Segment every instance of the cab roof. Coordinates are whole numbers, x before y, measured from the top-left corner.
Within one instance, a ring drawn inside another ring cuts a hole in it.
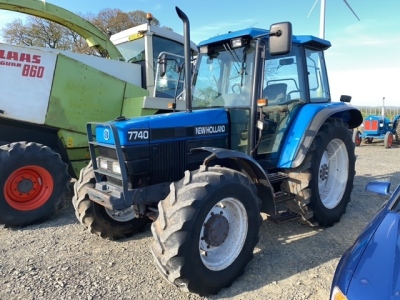
[[[263,35],[267,35],[270,31],[263,29],[250,27],[248,28],[216,36],[203,41],[198,44],[199,47],[206,45],[217,43],[235,38],[242,37],[248,37],[252,39],[258,36]],[[309,45],[315,48],[319,49],[324,50],[328,49],[332,44],[328,41],[314,36],[308,35],[292,35],[292,42],[296,44],[300,44]]]

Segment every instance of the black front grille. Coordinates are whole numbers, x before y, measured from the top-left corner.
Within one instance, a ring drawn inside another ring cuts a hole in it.
[[[186,141],[178,141],[176,142],[162,143],[152,146],[151,147],[150,172],[151,176],[150,180],[150,184],[154,184],[164,182],[170,182],[175,181],[181,179],[186,169],[187,161],[187,152]]]

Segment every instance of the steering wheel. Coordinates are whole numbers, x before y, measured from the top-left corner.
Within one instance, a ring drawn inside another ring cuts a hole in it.
[[[292,100],[291,99],[291,96],[290,95],[294,93],[299,93],[302,91],[300,90],[294,90],[290,91],[288,94],[287,92],[286,99],[288,101]]]

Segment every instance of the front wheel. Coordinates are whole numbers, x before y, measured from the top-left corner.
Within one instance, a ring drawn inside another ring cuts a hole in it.
[[[184,179],[176,183],[171,184],[171,190],[169,196],[159,203],[159,217],[152,225],[152,231],[155,241],[152,246],[152,252],[159,270],[166,279],[183,290],[204,295],[217,293],[221,288],[229,286],[243,271],[248,262],[252,259],[254,249],[259,239],[259,229],[261,224],[260,203],[254,184],[243,174],[233,170],[217,166],[197,172],[186,171]]]
[[[362,141],[361,132],[359,130],[355,129],[353,132],[352,137],[353,143],[354,141],[355,146],[360,146],[360,145]]]
[[[331,226],[340,220],[341,216],[346,212],[346,208],[350,200],[350,196],[353,186],[353,182],[355,174],[355,153],[354,148],[355,144],[352,139],[346,124],[340,119],[328,119],[322,126],[315,138],[301,166],[295,169],[289,171],[289,180],[282,185],[284,189],[296,194],[297,206],[297,212],[301,214],[304,220],[323,227]]]
[[[98,235],[104,238],[114,240],[133,235],[135,233],[142,231],[145,226],[151,221],[146,217],[136,217],[133,207],[122,211],[112,211],[90,200],[87,193],[87,187],[95,187],[95,178],[91,161],[86,167],[81,170],[79,178],[74,185],[74,195],[72,200],[75,210],[75,214],[77,218],[90,232]]]
[[[392,147],[393,141],[393,133],[391,132],[386,132],[384,139],[384,147],[387,149]]]
[[[68,194],[69,188],[70,177],[67,170],[67,166],[61,159],[60,155],[52,150],[48,147],[37,143],[18,142],[1,146],[0,151],[0,183],[3,187],[0,197],[0,224],[4,224],[7,226],[23,226],[42,221],[55,215],[62,205],[63,198]]]

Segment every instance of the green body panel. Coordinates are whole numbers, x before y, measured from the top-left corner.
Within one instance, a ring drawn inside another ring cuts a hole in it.
[[[61,141],[65,147],[65,148],[70,149],[86,147],[88,146],[88,143],[86,131],[81,133],[65,130],[62,129],[58,131],[58,136]],[[78,159],[80,158],[76,158],[74,159]],[[75,158],[70,158],[73,159]]]
[[[41,0],[0,0],[0,9],[9,10],[27,14],[43,18],[60,24],[68,28],[82,36],[86,41],[90,47],[94,47],[101,53],[107,54],[110,58],[118,60],[123,60],[123,57],[114,44],[109,40],[108,36],[103,33],[96,27],[76,14],[57,6]]]
[[[87,147],[88,147],[86,128],[87,123],[92,121],[97,122],[109,121],[123,115],[130,117],[143,115],[154,114],[157,110],[148,110],[142,109],[143,97],[148,95],[148,91],[107,74],[72,58],[58,54],[50,96],[48,108],[44,124],[52,127],[61,128],[58,132],[58,136],[63,144],[76,176],[79,175],[80,168],[84,166],[90,158]]]
[[[57,60],[53,82],[45,124],[51,126],[76,132],[86,133],[86,123],[90,121],[104,121],[111,120],[121,115],[122,107],[125,95],[125,90],[128,86],[142,94],[147,93],[147,91],[102,72],[85,64],[63,55],[59,54]]]
[[[127,85],[125,92],[125,99],[123,104],[121,116],[122,115],[128,118],[137,116],[150,115],[156,114],[157,110],[149,109],[142,109],[144,96],[148,96],[148,91],[143,89],[141,93],[136,86],[132,85]]]

